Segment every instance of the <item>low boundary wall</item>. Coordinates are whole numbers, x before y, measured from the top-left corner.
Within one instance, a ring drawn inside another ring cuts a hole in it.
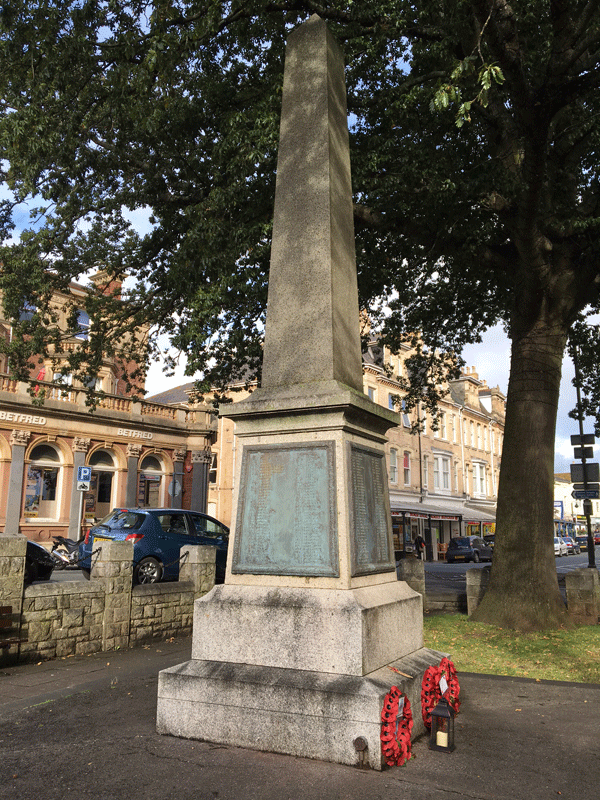
[[[181,549],[182,559],[179,582],[132,586],[133,542],[105,542],[97,554],[90,582],[72,581],[41,583],[24,587],[24,573],[26,542],[25,537],[0,535],[0,605],[12,607],[10,643],[0,649],[0,663],[48,659],[130,647],[151,641],[192,634],[193,602],[214,587],[216,548],[208,546],[191,546]]]

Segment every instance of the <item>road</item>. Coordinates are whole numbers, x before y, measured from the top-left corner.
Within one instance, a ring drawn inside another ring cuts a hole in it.
[[[466,570],[476,568],[482,568],[487,565],[483,561],[477,564],[467,563],[425,562],[425,568],[426,590],[431,591],[453,591],[457,593],[466,592]],[[555,557],[556,566],[559,582],[564,582],[564,577],[567,572],[588,566],[588,554],[586,550],[577,555],[572,555],[561,557]],[[600,567],[600,546],[596,546],[595,554],[596,566]]]

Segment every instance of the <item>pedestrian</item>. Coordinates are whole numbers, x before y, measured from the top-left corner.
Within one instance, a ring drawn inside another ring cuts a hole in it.
[[[421,534],[417,534],[415,541],[415,546],[417,554],[417,557],[420,561],[425,547],[425,542]]]

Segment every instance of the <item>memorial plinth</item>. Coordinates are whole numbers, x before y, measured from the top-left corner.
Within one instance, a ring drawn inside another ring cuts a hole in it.
[[[419,709],[423,671],[442,656],[423,648],[421,596],[396,578],[385,457],[386,430],[397,424],[397,415],[371,402],[363,393],[344,73],[341,53],[323,21],[314,16],[289,36],[286,55],[262,386],[247,399],[221,409],[222,414],[235,420],[238,446],[234,524],[229,549],[226,582],[195,603],[192,661],[159,674],[158,732],[351,764],[359,763],[353,740],[361,736],[368,742],[367,763],[379,770],[383,765],[379,735],[383,698],[393,683],[402,688],[416,710],[414,735],[423,730]]]

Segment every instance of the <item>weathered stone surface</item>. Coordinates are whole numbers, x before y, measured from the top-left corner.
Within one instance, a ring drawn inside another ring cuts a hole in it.
[[[322,20],[315,16],[291,33],[287,43],[274,216],[268,303],[268,316],[262,386],[270,388],[314,381],[337,380],[362,392],[362,379],[350,168],[343,61],[341,51]]]
[[[273,588],[223,585],[215,587],[211,593],[195,603],[194,634],[192,657],[197,659],[224,661],[350,675],[363,675],[421,648],[423,644],[422,631],[422,598],[402,581],[350,591]]]
[[[409,698],[414,710],[415,736],[424,731],[420,710],[420,686],[425,669],[432,663],[439,663],[443,654],[424,649],[391,664],[413,678],[407,679],[385,667],[365,677],[320,673],[237,664],[194,660],[161,672],[159,678],[157,728],[159,732],[262,750],[284,753],[353,765],[358,764],[358,755],[353,744],[355,738],[362,736],[368,741],[368,763],[373,768],[382,769],[380,733],[382,701],[392,685],[397,685]]]

